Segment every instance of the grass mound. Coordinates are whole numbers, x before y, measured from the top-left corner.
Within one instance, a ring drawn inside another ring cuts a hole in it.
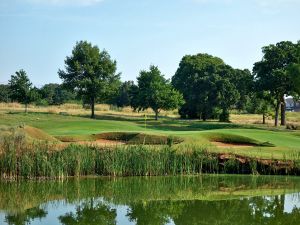
[[[151,145],[164,145],[177,144],[183,142],[183,139],[182,139],[178,137],[158,135],[154,135],[134,132],[106,132],[108,133],[103,133],[90,135],[76,136],[57,136],[58,139],[63,142],[73,142],[88,141],[107,140],[111,141],[122,142],[129,145],[136,145],[140,144]]]
[[[35,128],[30,126],[26,126],[20,125],[22,126],[1,126],[0,129],[0,137],[2,138],[12,136],[18,136],[22,137],[26,140],[28,141],[37,140],[46,141],[57,142],[58,140],[54,137],[37,128]]]
[[[28,126],[26,126],[22,129],[24,129],[25,133],[26,134],[32,138],[34,139],[48,141],[59,141],[54,137],[37,128],[32,127]]]
[[[208,134],[207,137],[211,142],[219,142],[227,144],[244,145],[256,146],[267,147],[275,147],[275,145],[269,142],[261,142],[254,139],[238,135],[229,134],[219,133],[215,133],[213,134]]]

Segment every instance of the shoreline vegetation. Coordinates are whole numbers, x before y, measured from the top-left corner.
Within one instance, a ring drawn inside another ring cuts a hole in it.
[[[39,141],[27,142],[26,137],[17,133],[3,137],[0,155],[0,166],[1,178],[10,180],[27,179],[63,179],[69,177],[94,176],[111,176],[115,177],[130,176],[161,176],[178,175],[215,174],[245,174],[268,175],[300,175],[300,159],[299,155],[295,155],[293,160],[284,159],[280,160],[255,157],[243,156],[231,153],[219,153],[209,152],[205,146],[200,147],[195,145],[189,144],[181,145],[179,150],[175,144],[153,145],[125,145],[105,146],[85,145],[71,144],[64,146],[54,142]]]
[[[214,121],[183,120],[167,118],[157,121],[150,119],[146,120],[142,118],[128,119],[125,115],[106,118],[90,119],[78,114],[74,116],[49,113],[33,112],[24,113],[18,112],[0,112],[0,179],[7,180],[25,180],[62,179],[70,177],[103,176],[121,177],[126,176],[163,176],[209,174],[244,174],[267,175],[300,175],[299,132],[281,128],[273,128],[253,123],[242,123],[246,119],[241,119],[240,123],[221,123]],[[299,121],[296,113],[292,114],[295,121]]]

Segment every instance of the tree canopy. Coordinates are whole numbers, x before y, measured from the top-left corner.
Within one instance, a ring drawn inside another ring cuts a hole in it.
[[[17,101],[21,103],[25,104],[25,112],[27,112],[27,108],[28,104],[32,102],[36,98],[37,94],[36,90],[33,87],[25,71],[24,70],[20,70],[15,73],[15,75],[11,75],[11,79],[9,80],[9,84],[11,92],[11,97],[13,101]]]
[[[9,102],[11,99],[11,94],[9,85],[4,84],[0,84],[0,102]]]
[[[249,113],[259,113],[263,115],[263,124],[267,115],[275,115],[275,125],[277,126],[280,117],[282,126],[286,124],[286,96],[292,96],[296,103],[300,98],[300,40],[296,43],[284,41],[266,46],[262,48],[263,58],[254,64],[252,73],[247,69],[236,69],[228,65],[220,58],[207,54],[187,55],[183,57],[175,74],[171,80],[166,79],[157,66],[150,66],[149,70],[142,70],[137,77],[137,85],[132,81],[120,82],[120,75],[117,71],[117,63],[110,56],[106,50],[100,50],[99,47],[86,41],[78,41],[74,47],[71,54],[65,58],[65,68],[57,73],[62,80],[63,84],[46,84],[39,89],[33,86],[24,70],[17,71],[11,78],[8,84],[0,85],[0,102],[16,101],[25,104],[25,111],[27,111],[27,105],[33,102],[38,105],[57,105],[76,100],[91,109],[91,117],[95,118],[95,103],[102,103],[114,105],[120,107],[129,106],[138,111],[150,108],[154,110],[156,120],[161,110],[169,110],[178,109],[182,118],[199,119],[205,120],[210,119],[218,119],[225,122],[229,122],[229,112],[233,110]]]
[[[281,105],[281,125],[286,125],[285,116],[285,102],[284,95],[294,95],[300,92],[296,81],[299,79],[300,73],[295,73],[295,68],[288,70],[294,65],[299,64],[300,54],[300,42],[295,44],[289,41],[278,42],[276,45],[269,45],[262,48],[263,56],[262,60],[254,64],[253,73],[255,77],[256,81],[256,85],[260,87],[261,91],[268,91],[276,99],[275,112],[275,125],[278,125],[279,110]]]
[[[136,109],[140,110],[144,110],[150,107],[155,113],[155,117],[157,121],[158,115],[161,110],[170,110],[178,108],[179,106],[183,104],[183,98],[181,94],[172,87],[169,81],[164,78],[157,66],[150,66],[149,71],[142,70],[137,78],[138,83],[134,98],[132,106]]]
[[[244,96],[249,84],[245,82],[251,79],[251,73],[246,70],[236,70],[226,64],[219,58],[206,54],[199,54],[197,55],[190,55],[184,56],[180,63],[179,67],[172,79],[173,86],[183,94],[185,103],[179,111],[182,117],[195,118],[200,118],[204,120],[219,117],[220,121],[229,121],[229,109],[236,105],[240,98]]]
[[[112,60],[108,52],[104,50],[100,51],[98,47],[91,44],[86,41],[81,41],[76,43],[71,56],[67,56],[65,62],[65,71],[60,69],[58,73],[63,82],[64,86],[72,90],[76,90],[80,96],[89,101],[91,108],[91,118],[95,118],[94,108],[96,101],[103,101],[110,96],[113,91],[117,88],[119,83],[120,75],[116,73],[117,69],[117,65],[115,60]]]
[[[48,83],[50,84],[45,84],[39,91],[41,95],[42,99],[46,101],[46,104],[51,105],[59,105],[65,103],[70,100],[74,100],[76,96],[76,93],[67,90],[62,85],[55,83]]]
[[[131,92],[134,86],[135,86],[133,81],[124,81],[120,86],[112,101],[112,103],[118,106],[119,107],[130,106],[131,104]]]

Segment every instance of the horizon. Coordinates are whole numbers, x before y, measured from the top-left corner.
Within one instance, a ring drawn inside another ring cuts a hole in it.
[[[251,0],[242,2],[237,0],[169,0],[162,2],[158,0],[147,0],[143,1],[131,0],[126,2],[118,0],[5,0],[0,3],[0,27],[2,31],[0,53],[0,84],[7,83],[11,75],[23,68],[34,85],[38,87],[48,83],[61,83],[57,73],[58,69],[64,69],[64,59],[69,56],[77,41],[86,40],[101,49],[106,49],[113,59],[117,61],[118,70],[121,74],[121,81],[131,80],[135,81],[140,70],[148,69],[151,64],[158,66],[167,79],[174,75],[183,56],[192,54],[205,53],[221,58],[229,65],[235,68],[252,70],[253,64],[262,58],[261,47],[283,41],[297,42],[300,38],[300,30],[296,29],[300,16],[298,12],[300,8],[300,1],[296,0]]]

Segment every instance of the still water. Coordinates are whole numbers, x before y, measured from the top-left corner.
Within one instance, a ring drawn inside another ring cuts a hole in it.
[[[277,225],[300,225],[300,178],[294,177],[224,176],[203,175],[205,176],[181,177],[119,178],[95,178],[71,179],[62,181],[24,182],[0,182],[0,224],[8,225],[37,225],[41,224],[50,225],[60,224],[65,225],[128,225],[132,224],[145,225],[167,225],[171,224],[182,225]]]

